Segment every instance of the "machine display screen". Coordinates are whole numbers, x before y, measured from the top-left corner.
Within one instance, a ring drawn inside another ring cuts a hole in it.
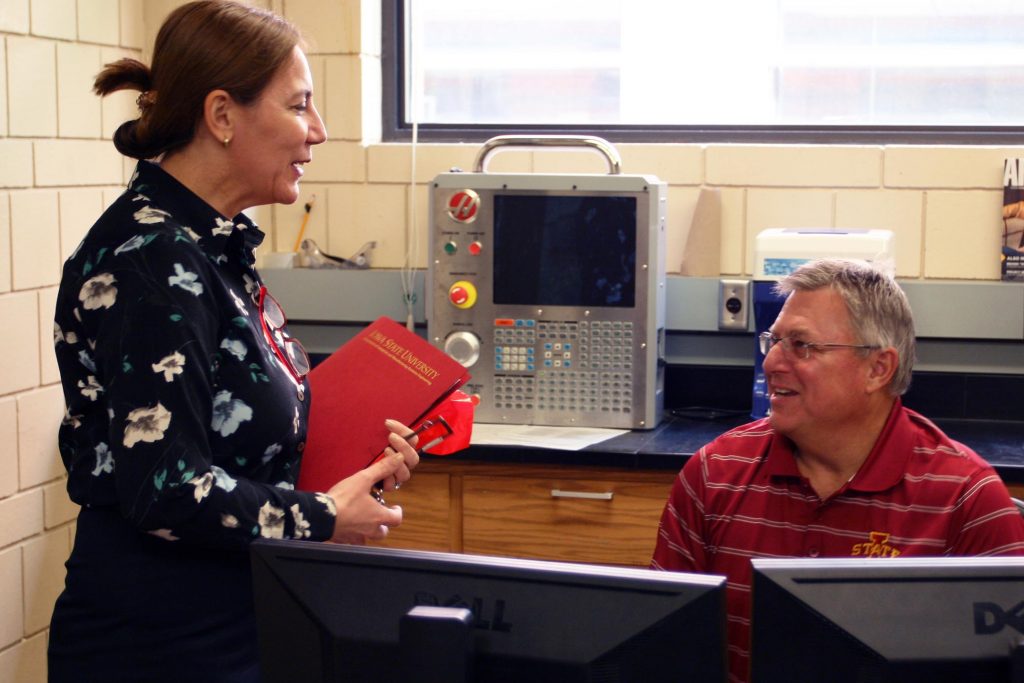
[[[636,294],[637,198],[625,196],[503,195],[494,196],[493,248],[494,264],[494,304],[594,307],[634,307]]]

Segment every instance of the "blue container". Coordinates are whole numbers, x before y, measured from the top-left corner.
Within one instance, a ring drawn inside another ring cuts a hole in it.
[[[753,309],[755,325],[754,350],[754,376],[752,392],[752,405],[751,416],[756,419],[768,416],[770,411],[770,401],[765,374],[763,368],[764,357],[760,350],[757,335],[769,329],[777,318],[785,299],[773,293],[774,281],[754,281],[753,286]]]

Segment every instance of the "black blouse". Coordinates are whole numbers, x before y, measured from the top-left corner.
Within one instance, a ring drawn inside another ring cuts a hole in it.
[[[55,344],[67,409],[59,434],[59,448],[68,473],[70,499],[87,507],[116,507],[135,527],[165,539],[219,547],[243,547],[255,537],[325,540],[332,535],[336,511],[327,495],[293,490],[305,440],[309,399],[307,382],[298,383],[275,354],[258,310],[261,283],[252,252],[265,236],[244,213],[229,221],[155,164],[141,161],[125,193],[103,214],[65,265],[56,306]]]

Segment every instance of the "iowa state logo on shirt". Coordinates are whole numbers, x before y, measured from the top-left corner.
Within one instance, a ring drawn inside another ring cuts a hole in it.
[[[872,557],[898,557],[902,552],[888,543],[891,533],[885,532],[874,531],[869,533],[869,541],[854,544],[851,549],[851,556]]]

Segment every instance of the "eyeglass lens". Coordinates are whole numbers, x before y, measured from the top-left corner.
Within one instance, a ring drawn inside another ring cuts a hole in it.
[[[268,293],[264,294],[263,311],[264,318],[269,326],[276,329],[284,326],[286,319],[283,311],[277,301]]]
[[[795,342],[791,339],[786,337],[781,338],[775,337],[769,332],[763,332],[759,337],[760,348],[762,355],[767,356],[768,352],[778,344],[782,345],[784,352],[791,354],[797,358],[806,359],[810,357],[812,345],[804,342]]]
[[[299,342],[295,339],[287,336],[284,340],[284,348],[295,372],[299,375],[306,375],[310,370],[310,360],[306,352]]]
[[[262,316],[268,328],[270,340],[277,348],[282,360],[286,361],[291,367],[292,372],[300,379],[310,372],[311,363],[307,353],[299,341],[285,334],[282,329],[286,323],[286,318],[280,305],[272,295],[264,289],[262,293]]]

